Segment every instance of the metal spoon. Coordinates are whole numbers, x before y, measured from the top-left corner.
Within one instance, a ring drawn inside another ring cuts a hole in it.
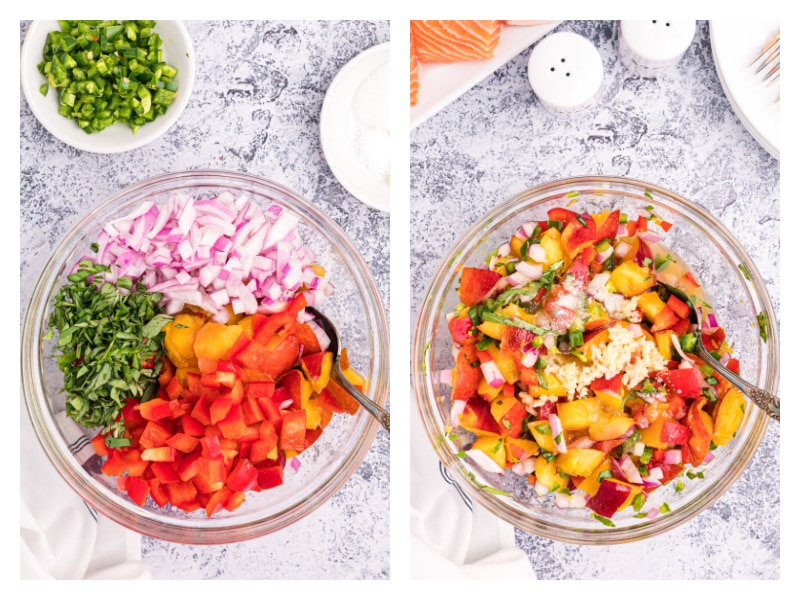
[[[698,339],[693,353],[698,356],[721,376],[747,396],[770,417],[780,422],[780,401],[779,397],[748,383],[723,365],[710,354],[702,343],[702,336],[698,335]],[[700,311],[689,298],[685,292],[667,284],[659,282],[658,287],[668,291],[685,302],[691,308],[690,321],[699,326],[701,319]]]
[[[331,375],[382,425],[386,432],[390,433],[390,412],[376,404],[351,383],[347,379],[342,372],[340,364],[340,351],[341,343],[338,331],[330,319],[314,307],[308,306],[304,309],[314,316],[330,340],[330,346],[327,350],[333,353],[334,361],[334,367]]]

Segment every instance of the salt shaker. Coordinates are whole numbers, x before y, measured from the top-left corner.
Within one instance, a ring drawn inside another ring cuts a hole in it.
[[[603,77],[603,64],[599,52],[589,40],[573,32],[557,32],[546,37],[537,43],[530,55],[528,63],[528,79],[535,94],[545,108],[557,116],[567,116],[585,111],[594,104],[601,90]]]
[[[639,76],[652,78],[658,76],[672,67],[681,59],[693,40],[696,29],[696,20],[667,20],[621,20],[619,24],[618,37],[618,50],[620,58],[625,66]]]

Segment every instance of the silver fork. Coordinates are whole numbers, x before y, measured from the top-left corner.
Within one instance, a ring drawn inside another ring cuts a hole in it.
[[[760,73],[766,69],[767,71],[762,80],[768,87],[780,80],[780,31],[778,31],[764,46],[756,55],[748,66],[750,68],[759,63],[755,70],[755,74]],[[779,95],[774,101],[779,102]]]

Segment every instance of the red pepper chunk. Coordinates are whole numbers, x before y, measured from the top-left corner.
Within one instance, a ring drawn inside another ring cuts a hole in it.
[[[281,428],[278,445],[279,449],[284,450],[290,450],[298,452],[302,452],[305,448],[306,416],[306,411],[302,409],[299,410],[289,411],[284,414],[281,423]]]
[[[251,462],[246,458],[239,458],[227,478],[226,484],[231,490],[243,492],[256,487],[256,483],[258,472]]]

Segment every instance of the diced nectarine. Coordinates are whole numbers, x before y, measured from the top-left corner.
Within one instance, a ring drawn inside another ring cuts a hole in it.
[[[655,284],[655,280],[650,271],[647,267],[640,266],[631,260],[628,260],[618,265],[611,273],[610,282],[618,292],[629,298],[641,294],[651,287]]]
[[[472,449],[479,450],[491,458],[501,469],[505,469],[506,465],[506,453],[503,438],[498,435],[484,435],[477,438],[472,445]]]
[[[477,304],[487,297],[497,282],[501,279],[501,275],[494,271],[483,268],[463,267],[461,271],[461,277],[458,292],[461,303],[470,306]]]
[[[634,425],[634,420],[626,416],[619,415],[617,416],[604,416],[589,425],[589,435],[592,440],[599,441],[604,441],[616,439],[623,437]]]
[[[548,420],[538,420],[540,421],[529,422],[528,427],[536,442],[541,449],[551,453],[556,451],[556,447],[551,428]]]
[[[538,483],[551,491],[566,489],[569,483],[569,477],[565,474],[560,473],[554,461],[549,461],[545,458],[540,456],[536,458],[534,465],[534,472]]]
[[[560,454],[555,460],[557,468],[561,471],[570,475],[575,475],[583,477],[589,476],[603,461],[606,457],[606,453],[592,448],[569,448],[565,454]]]
[[[562,424],[563,429],[570,431],[576,431],[588,429],[594,423],[602,417],[603,410],[599,400],[595,397],[588,396],[567,402],[559,402],[557,405],[557,412]]]
[[[654,322],[659,313],[663,310],[666,304],[660,297],[657,291],[651,291],[641,294],[637,299],[637,307],[642,310],[643,314],[650,322]]]
[[[721,446],[727,444],[733,438],[739,427],[743,419],[746,407],[744,398],[741,392],[737,388],[730,387],[718,404],[715,411],[712,440],[716,445]]]

